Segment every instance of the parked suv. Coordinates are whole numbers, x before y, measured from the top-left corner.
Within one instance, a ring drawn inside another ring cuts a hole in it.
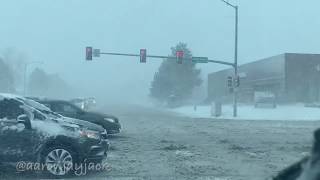
[[[0,94],[0,159],[2,164],[23,162],[40,163],[46,173],[56,176],[63,176],[71,174],[73,165],[90,162],[100,162],[105,158],[109,145],[103,134],[105,130],[98,125],[79,120],[67,118],[53,112],[48,108],[34,101],[18,96],[7,94]]]
[[[77,106],[68,101],[58,100],[53,100],[43,99],[31,98],[36,101],[37,101],[42,104],[46,105],[48,107],[53,111],[62,115],[68,117],[79,119],[93,123],[94,123],[103,127],[107,132],[107,134],[115,134],[120,132],[121,126],[119,120],[115,117],[111,115],[102,114],[97,112],[93,112],[85,111]]]

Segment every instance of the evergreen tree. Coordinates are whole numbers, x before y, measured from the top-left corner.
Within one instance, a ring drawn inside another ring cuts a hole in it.
[[[182,64],[178,64],[175,60],[171,59],[165,59],[160,66],[158,72],[155,73],[153,81],[151,84],[150,92],[150,96],[162,102],[169,102],[174,98],[180,105],[183,101],[188,99],[192,94],[194,88],[201,85],[202,81],[200,77],[200,70],[196,69],[196,65],[190,61],[186,61],[184,60]],[[193,53],[187,48],[187,44],[183,43],[178,43],[176,46],[171,48],[171,56],[176,56],[176,51],[180,51],[180,50],[184,51],[184,58],[191,58]]]
[[[32,96],[40,96],[52,98],[68,98],[72,97],[73,93],[73,91],[70,86],[66,83],[64,79],[62,78],[57,74],[50,74],[46,73],[43,69],[37,68],[30,74],[30,77],[28,83],[28,94]]]
[[[43,70],[39,68],[36,68],[30,75],[28,83],[28,94],[36,96],[45,96],[47,93],[49,89],[49,81],[48,74]]]

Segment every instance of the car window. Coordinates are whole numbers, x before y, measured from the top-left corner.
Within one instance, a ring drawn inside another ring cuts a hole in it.
[[[46,117],[36,110],[35,109],[33,113],[34,115],[34,119],[39,120],[45,120],[46,118]]]
[[[56,104],[54,110],[54,111],[59,112],[75,113],[78,111],[76,108],[68,104],[64,104],[60,103],[62,104]]]
[[[47,103],[43,103],[43,105],[44,105],[52,110],[51,104]]]
[[[4,118],[11,119],[17,119],[18,116],[24,114],[24,111],[20,106],[23,104],[19,102],[12,99],[2,99],[4,100],[0,101],[0,119]]]

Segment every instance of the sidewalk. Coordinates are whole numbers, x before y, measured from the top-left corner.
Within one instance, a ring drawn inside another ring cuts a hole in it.
[[[222,116],[216,118],[211,116],[211,106],[197,106],[197,110],[195,111],[193,106],[187,106],[174,109],[170,110],[184,116],[195,118],[202,118],[225,119],[249,120],[278,120],[301,121],[316,121],[320,120],[320,108],[316,108],[306,107],[302,104],[294,104],[290,105],[278,105],[276,109],[270,108],[256,108],[252,105],[238,105],[238,117],[234,118],[233,115],[233,109],[232,105],[222,105]]]

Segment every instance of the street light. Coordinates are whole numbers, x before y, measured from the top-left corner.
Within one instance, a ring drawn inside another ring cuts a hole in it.
[[[238,78],[238,45],[238,6],[236,5],[234,5],[225,0],[220,0],[222,1],[235,10],[235,41],[234,64],[234,78]],[[237,94],[238,88],[236,87],[234,87],[234,99],[233,116],[236,117],[237,117],[237,98],[238,100]]]
[[[26,96],[27,91],[26,87],[27,79],[27,69],[29,65],[36,64],[43,64],[43,62],[41,61],[31,61],[33,62],[28,62],[25,64],[24,75],[24,90],[23,95]]]

